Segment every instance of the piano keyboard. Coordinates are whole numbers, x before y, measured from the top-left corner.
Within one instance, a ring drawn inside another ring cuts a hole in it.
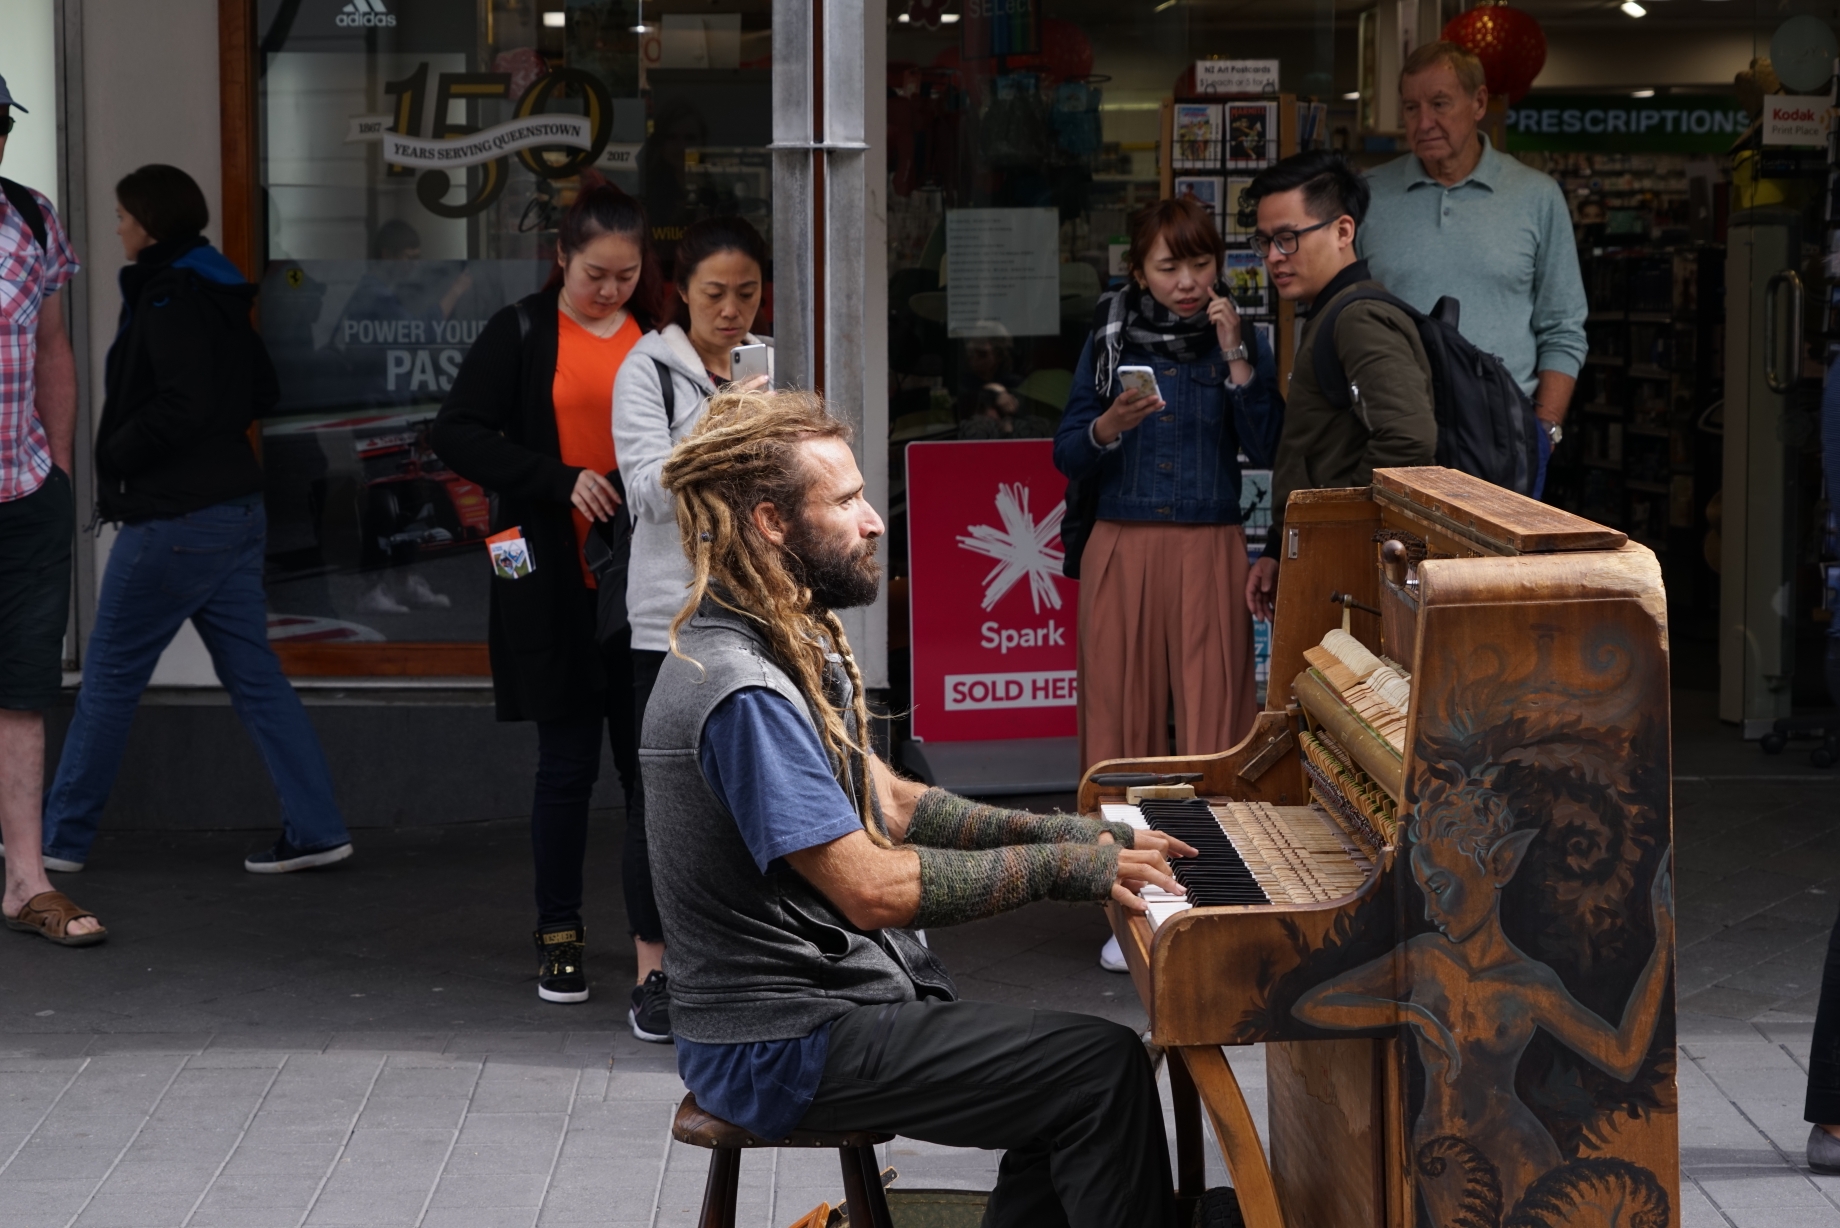
[[[1373,870],[1374,858],[1325,811],[1318,806],[1282,807],[1262,803],[1226,802],[1210,806],[1199,798],[1180,801],[1144,801],[1140,806],[1108,804],[1101,807],[1105,818],[1140,828],[1152,827],[1181,839],[1198,850],[1198,857],[1171,862],[1173,873],[1189,893],[1179,897],[1150,886],[1142,892],[1153,930],[1173,915],[1195,906],[1319,903],[1340,898],[1358,890]]]
[[[1199,856],[1171,861],[1173,875],[1188,891],[1187,897],[1193,906],[1264,905],[1272,901],[1257,881],[1226,829],[1204,801],[1194,798],[1178,800],[1143,800],[1138,806],[1148,826],[1183,841],[1196,849]]]

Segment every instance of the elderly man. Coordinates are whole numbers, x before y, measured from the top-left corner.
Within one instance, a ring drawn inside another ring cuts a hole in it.
[[[1531,399],[1555,444],[1587,349],[1584,327],[1587,307],[1568,208],[1557,182],[1493,148],[1479,129],[1489,98],[1480,61],[1468,50],[1451,42],[1434,42],[1416,49],[1406,60],[1400,78],[1402,113],[1412,153],[1376,168],[1370,175],[1371,207],[1357,247],[1375,277],[1420,311],[1429,312],[1441,296],[1454,296],[1461,305],[1460,331],[1481,350],[1497,355]]]
[[[702,1107],[769,1139],[794,1129],[879,1130],[946,1145],[1007,1150],[983,1222],[987,1227],[1174,1228],[1176,1216],[1158,1092],[1146,1051],[1131,1029],[1090,1016],[957,1000],[949,976],[911,932],[983,918],[1040,899],[1118,902],[1141,911],[1137,890],[1151,882],[1176,890],[1162,854],[1194,851],[1159,834],[1067,815],[1040,816],[985,806],[896,779],[867,748],[861,681],[835,610],[867,604],[877,592],[880,518],[866,501],[845,426],[805,392],[720,394],[663,470],[694,576],[647,710],[640,747],[680,1074]]]
[[[0,914],[8,928],[37,934],[61,945],[88,945],[102,940],[105,932],[95,917],[49,886],[41,848],[41,802],[45,740],[42,712],[59,698],[75,529],[71,469],[76,417],[76,369],[58,292],[75,273],[78,264],[48,199],[12,181],[0,180],[0,405],[0,836],[7,857]],[[24,113],[0,78],[0,160],[18,113]]]

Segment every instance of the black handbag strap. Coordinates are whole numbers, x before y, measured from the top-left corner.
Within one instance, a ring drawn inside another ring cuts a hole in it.
[[[652,358],[660,383],[660,394],[667,421],[667,429],[674,428],[675,393],[673,374],[670,367],[661,359],[655,356]]]

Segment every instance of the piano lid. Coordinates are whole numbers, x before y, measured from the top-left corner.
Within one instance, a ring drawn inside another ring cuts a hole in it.
[[[1373,489],[1377,501],[1404,507],[1478,543],[1494,554],[1519,554],[1620,549],[1627,541],[1626,534],[1455,470],[1437,466],[1376,469],[1373,474]]]

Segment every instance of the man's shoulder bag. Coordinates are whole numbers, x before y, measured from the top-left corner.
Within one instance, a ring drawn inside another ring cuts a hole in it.
[[[41,251],[48,250],[48,226],[41,207],[29,189],[13,180],[0,177],[0,191],[11,206],[19,212]]]
[[[1354,396],[1333,337],[1341,312],[1358,301],[1381,301],[1404,311],[1414,323],[1430,363],[1437,434],[1436,462],[1521,494],[1532,495],[1539,477],[1542,427],[1531,402],[1497,356],[1481,350],[1458,331],[1460,304],[1453,296],[1441,297],[1428,316],[1378,286],[1345,291],[1326,307],[1312,346],[1312,369],[1323,395],[1338,409],[1352,409]]]

